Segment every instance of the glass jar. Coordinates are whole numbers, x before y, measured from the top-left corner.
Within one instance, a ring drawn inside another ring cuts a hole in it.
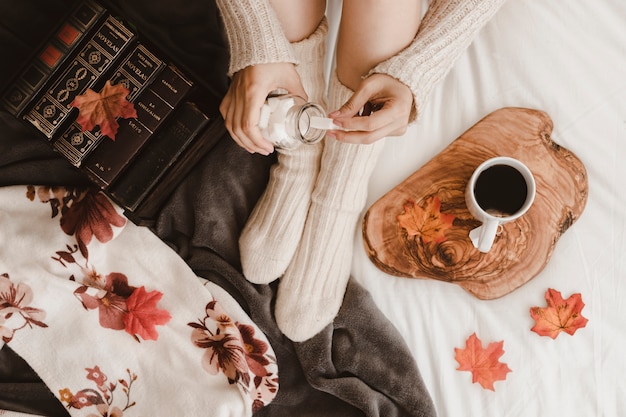
[[[317,104],[308,102],[299,96],[286,94],[268,97],[261,110],[259,125],[264,138],[271,142],[276,148],[293,149],[302,144],[315,144],[324,138],[326,130],[315,126],[314,120],[325,119],[325,113],[323,108]]]

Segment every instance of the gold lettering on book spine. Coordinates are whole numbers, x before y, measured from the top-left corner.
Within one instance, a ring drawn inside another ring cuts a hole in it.
[[[156,120],[159,121],[161,120],[161,116],[157,115],[152,109],[144,103],[142,102],[137,103],[137,105],[149,114]],[[154,105],[150,106],[153,107],[154,107]]]
[[[116,45],[109,39],[103,34],[99,32],[95,35],[102,41],[103,41],[106,46],[110,49],[116,53],[119,52],[120,47]]]
[[[148,77],[142,72],[143,71],[131,62],[129,60],[126,65],[131,71],[132,72],[138,76],[141,80],[146,81]]]
[[[174,93],[177,94],[178,92],[178,90],[172,85],[167,81],[166,80],[162,80],[162,83]]]

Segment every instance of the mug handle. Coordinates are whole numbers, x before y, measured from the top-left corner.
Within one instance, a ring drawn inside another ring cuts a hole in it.
[[[498,220],[490,220],[485,222],[480,226],[470,231],[469,236],[471,240],[474,245],[480,252],[487,253],[491,248],[495,239],[496,234],[500,223]]]

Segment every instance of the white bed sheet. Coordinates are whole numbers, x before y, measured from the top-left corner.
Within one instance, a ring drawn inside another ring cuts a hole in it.
[[[370,291],[379,307],[404,336],[416,360],[440,417],[595,416],[626,417],[626,164],[626,2],[622,0],[589,1],[583,0],[509,0],[487,25],[437,88],[417,121],[402,138],[389,138],[369,185],[368,207],[433,157],[486,114],[505,106],[527,107],[546,111],[554,121],[553,140],[577,154],[587,168],[590,194],[582,217],[561,238],[547,267],[529,283],[499,299],[482,302],[452,283],[392,277],[378,270],[366,256],[360,229],[356,235],[352,273]],[[549,287],[560,291],[564,297],[580,292],[586,305],[581,312],[590,322],[572,336],[563,333],[554,340],[529,331],[534,323],[529,314],[530,306],[545,306],[544,294]],[[504,381],[497,381],[493,392],[471,382],[471,373],[458,371],[453,349],[465,347],[465,341],[474,331],[484,344],[504,340],[504,355],[499,359],[512,369]]]

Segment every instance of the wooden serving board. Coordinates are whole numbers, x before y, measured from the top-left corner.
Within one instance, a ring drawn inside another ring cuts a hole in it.
[[[560,236],[580,217],[587,201],[588,183],[585,167],[573,153],[555,143],[550,137],[553,125],[549,116],[541,111],[522,108],[503,108],[486,116],[453,142],[443,151],[372,205],[366,213],[363,224],[363,236],[368,256],[377,267],[388,274],[402,277],[435,279],[458,284],[479,299],[493,299],[507,294],[535,277],[546,265]],[[481,224],[467,210],[464,198],[465,187],[472,173],[482,161],[495,156],[510,156],[518,159],[527,165],[535,176],[537,190],[534,204],[527,213],[520,218],[501,227],[490,253],[480,253],[469,240],[469,231]],[[455,216],[450,228],[446,228],[443,241],[429,241],[418,234],[410,236],[406,228],[400,225],[397,217],[405,212],[405,204],[410,201],[423,206],[435,196],[441,201],[440,213]]]

